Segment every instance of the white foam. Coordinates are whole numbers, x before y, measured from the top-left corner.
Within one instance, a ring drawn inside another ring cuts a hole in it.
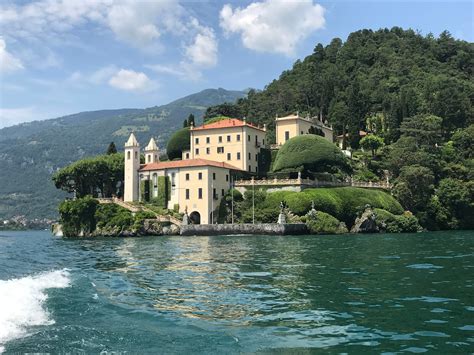
[[[20,338],[26,335],[28,326],[53,324],[54,322],[47,311],[43,306],[47,298],[46,290],[52,288],[64,288],[69,286],[70,282],[69,271],[66,269],[43,273],[37,275],[4,281],[0,279],[0,353],[4,351],[4,346],[7,341]]]

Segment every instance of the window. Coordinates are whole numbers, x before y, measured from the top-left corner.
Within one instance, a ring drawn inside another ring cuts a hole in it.
[[[210,149],[208,146],[206,149],[206,154],[209,155],[210,153]]]
[[[258,161],[258,154],[255,154],[255,161],[259,162]]]
[[[224,196],[225,192],[224,193],[224,189],[221,189],[221,196]]]
[[[134,155],[136,160],[138,157],[138,152],[137,153],[136,150]]]
[[[289,139],[289,131],[285,131],[285,141],[288,141]]]
[[[265,139],[262,140],[262,145],[265,146]]]
[[[195,154],[198,155],[199,155],[199,148],[196,148],[195,150]]]
[[[214,188],[213,191],[213,197],[214,199],[218,199],[216,188]]]
[[[202,188],[198,188],[198,199],[202,199]]]
[[[188,181],[190,180],[190,175],[191,174],[187,173],[185,175],[185,180]]]
[[[251,172],[251,166],[249,164],[248,169],[248,171]]]
[[[131,154],[129,150],[127,153],[127,160],[130,160],[131,156]]]
[[[255,172],[258,173],[258,167],[256,165],[255,170]]]
[[[231,160],[231,153],[227,153],[227,160]]]
[[[251,153],[248,153],[248,159],[251,160]]]
[[[185,197],[188,201],[190,198],[190,191],[191,190],[187,189],[185,191]]]
[[[206,143],[209,144],[210,142],[210,137],[206,137]]]
[[[147,155],[148,161],[150,164],[151,160],[151,155]]]
[[[224,147],[217,147],[217,153],[221,154],[224,153]]]
[[[218,142],[221,143],[222,143],[222,136],[219,136],[218,138]]]
[[[175,175],[174,171],[171,175],[171,184],[174,188],[175,184]]]
[[[195,138],[195,144],[199,144],[199,138]]]
[[[153,197],[157,197],[158,195],[158,184],[157,175],[155,172],[152,177],[153,190],[152,193]]]
[[[249,134],[248,136],[248,140],[250,143],[251,139],[251,136]]]
[[[216,180],[216,173],[213,173],[213,180]]]
[[[229,135],[227,135],[227,142],[231,142],[231,136]]]
[[[199,172],[198,175],[198,179],[201,180],[202,180],[202,172]]]
[[[229,180],[229,176],[230,175],[226,174],[226,182],[230,181]]]
[[[189,153],[186,153],[186,159],[189,159]]]
[[[154,158],[156,162],[158,159],[158,157],[155,153]]]
[[[236,139],[239,143],[241,139],[241,138],[240,134],[237,134],[237,139]]]
[[[237,152],[237,160],[240,160],[241,158],[241,153],[239,152]]]

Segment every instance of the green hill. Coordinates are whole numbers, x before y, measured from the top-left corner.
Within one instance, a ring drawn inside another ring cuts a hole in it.
[[[221,104],[225,102],[233,102],[245,96],[245,92],[220,89],[209,89],[187,96],[165,105],[142,109],[126,109],[85,112],[49,120],[26,123],[1,129],[0,138],[0,219],[18,215],[25,215],[29,218],[40,217],[55,217],[58,203],[65,195],[56,189],[51,181],[51,174],[60,168],[84,157],[100,154],[105,152],[109,143],[113,140],[120,151],[131,130],[135,131],[138,139],[144,144],[152,135],[163,150],[166,145],[166,141],[173,132],[181,127],[184,120],[191,114],[195,115],[198,124],[202,121],[203,114],[208,106]]]

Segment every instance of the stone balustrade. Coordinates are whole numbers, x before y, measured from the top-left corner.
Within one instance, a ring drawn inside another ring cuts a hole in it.
[[[279,179],[279,178],[268,179],[264,178],[260,179],[240,180],[235,180],[235,186],[238,187],[263,186],[293,186],[316,187],[341,187],[348,186],[366,188],[373,188],[390,190],[392,188],[392,184],[385,182],[371,182],[373,181],[366,182],[350,180],[341,182],[312,180],[308,178],[303,178],[299,177],[294,179],[286,178]]]

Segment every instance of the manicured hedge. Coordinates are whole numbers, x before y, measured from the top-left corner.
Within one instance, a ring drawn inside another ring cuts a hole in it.
[[[338,188],[321,188],[307,189],[301,192],[283,191],[279,191],[267,194],[265,199],[258,208],[271,208],[277,210],[281,201],[285,202],[293,213],[303,217],[311,208],[311,202],[314,201],[316,210],[325,212],[333,216],[351,226],[361,208],[368,204],[375,208],[381,208],[394,214],[399,215],[403,213],[403,209],[396,199],[389,194],[380,190],[349,187],[342,187]]]
[[[183,151],[190,149],[190,132],[188,126],[175,132],[171,137],[168,142],[167,147],[167,153],[169,160],[181,159]]]
[[[292,138],[284,144],[278,152],[273,167],[274,172],[280,171],[295,170],[328,171],[336,167],[346,171],[350,170],[349,162],[339,148],[322,137],[315,135],[309,134]]]

